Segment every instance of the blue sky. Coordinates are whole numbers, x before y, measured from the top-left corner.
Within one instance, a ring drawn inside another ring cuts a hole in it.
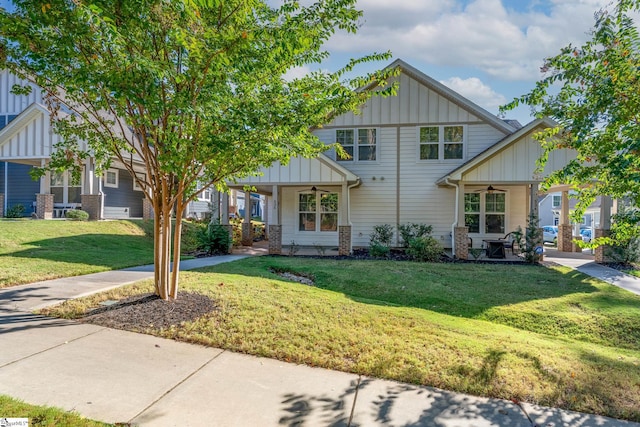
[[[467,97],[494,114],[498,113],[498,106],[528,91],[541,76],[539,69],[544,58],[555,55],[564,45],[581,43],[586,40],[594,22],[593,15],[599,9],[610,6],[611,0],[358,0],[358,6],[364,12],[359,33],[355,35],[337,33],[326,46],[333,56],[320,67],[334,71],[348,62],[349,58],[390,50],[395,58],[400,58]],[[524,124],[530,120],[528,108],[524,107],[508,114],[508,118],[516,118]],[[361,74],[388,64],[365,64],[357,70]],[[292,76],[306,73],[309,69],[291,71]],[[0,0],[0,6],[7,6],[10,0]],[[267,0],[273,5],[282,0]],[[301,0],[302,4],[312,0]]]

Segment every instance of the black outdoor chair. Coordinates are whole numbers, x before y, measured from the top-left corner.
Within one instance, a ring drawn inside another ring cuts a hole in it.
[[[503,245],[505,249],[511,249],[512,255],[515,255],[515,250],[513,249],[517,246],[519,251],[519,243],[516,238],[515,239],[511,232],[507,233],[504,237],[499,240],[505,240],[504,245]]]

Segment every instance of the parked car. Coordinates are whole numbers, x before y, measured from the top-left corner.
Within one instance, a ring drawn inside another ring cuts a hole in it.
[[[581,229],[580,232],[583,241],[586,242],[590,242],[592,238],[592,230],[590,229]]]
[[[556,226],[543,226],[543,242],[546,243],[552,243],[557,244],[558,227]]]

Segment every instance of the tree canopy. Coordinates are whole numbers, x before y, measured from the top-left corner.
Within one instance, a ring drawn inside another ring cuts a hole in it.
[[[529,104],[537,117],[550,116],[559,126],[537,135],[547,153],[541,161],[543,165],[550,150],[567,148],[575,150],[578,156],[561,170],[554,173],[546,180],[545,186],[558,183],[573,185],[579,196],[574,218],[580,218],[597,195],[607,195],[628,201],[634,206],[640,206],[640,39],[632,14],[640,8],[639,0],[620,0],[614,5],[596,12],[594,26],[590,40],[580,46],[567,45],[558,55],[546,59],[542,68],[543,77],[530,92],[502,108],[504,112],[521,104]],[[618,220],[614,225],[617,237],[625,238],[638,233],[640,225],[632,215]]]
[[[273,8],[264,0],[15,0],[12,12],[0,9],[0,66],[42,87],[56,131],[64,138],[47,168],[72,170],[79,177],[83,158],[93,156],[101,169],[115,159],[127,168],[153,205],[155,222],[156,288],[162,298],[177,297],[181,218],[185,205],[197,196],[199,186],[216,185],[223,190],[225,178],[246,176],[276,161],[287,162],[291,156],[314,156],[327,148],[310,131],[344,112],[354,111],[372,94],[390,94],[396,88],[386,82],[394,70],[386,70],[351,79],[346,76],[360,63],[389,58],[388,52],[352,60],[337,72],[315,71],[290,81],[282,77],[291,69],[319,63],[329,56],[322,46],[337,29],[355,32],[362,13],[355,8],[356,0],[319,0],[307,7],[288,0]],[[144,174],[134,172],[136,161],[144,170]],[[170,271],[171,247],[176,268]],[[86,141],[89,149],[82,151],[80,141]],[[171,216],[177,217],[171,233]],[[372,90],[355,90],[366,85]],[[15,93],[29,89],[16,87]]]

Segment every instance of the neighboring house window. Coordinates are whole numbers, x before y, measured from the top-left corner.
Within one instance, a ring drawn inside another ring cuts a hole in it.
[[[346,159],[337,158],[338,161],[375,161],[377,158],[377,133],[375,128],[367,128],[365,129],[348,129],[336,130],[336,142],[341,145],[350,158]]]
[[[7,126],[17,115],[0,115],[0,129],[1,129]]]
[[[143,189],[138,183],[136,179],[133,179],[133,190],[136,191],[143,191]],[[146,174],[142,173],[136,173],[136,177],[140,180],[144,182],[146,178]],[[117,184],[117,180],[116,178],[116,182]]]
[[[299,196],[299,204],[298,208],[299,214],[299,231],[337,231],[338,227],[338,210],[339,204],[338,193],[323,193],[319,195],[316,193],[301,193]]]
[[[561,207],[561,195],[553,195],[552,198],[552,206],[553,208],[557,208]]]
[[[506,221],[506,198],[505,193],[465,193],[465,226],[469,228],[469,233],[504,234]]]
[[[419,160],[456,160],[463,159],[464,155],[464,128],[462,125],[450,126],[441,125],[443,126],[435,126],[419,127],[418,135],[419,145]]]
[[[104,183],[105,187],[107,187],[118,188],[119,172],[117,169],[109,169],[105,172]]]
[[[54,197],[54,203],[81,203],[82,186],[81,183],[73,184],[71,175],[67,172],[63,172],[61,173],[52,173],[51,176],[50,190]]]
[[[211,188],[209,187],[202,189],[198,195],[198,199],[202,201],[210,201],[211,199]]]

